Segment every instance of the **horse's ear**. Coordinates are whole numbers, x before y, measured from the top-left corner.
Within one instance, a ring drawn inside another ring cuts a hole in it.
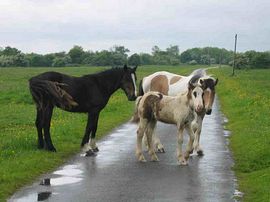
[[[138,66],[137,65],[133,68],[134,72],[135,72]]]
[[[188,88],[189,90],[193,90],[195,88],[195,84],[193,82],[189,81]]]
[[[123,70],[127,70],[127,68],[128,68],[126,64],[125,64],[123,68],[125,69]]]
[[[205,80],[201,79],[199,80],[199,84],[202,88],[203,89],[205,90],[206,89],[206,85]]]
[[[204,80],[202,79],[200,79],[199,82],[202,87],[204,84]]]
[[[218,77],[215,81],[215,85],[217,85],[218,81]]]

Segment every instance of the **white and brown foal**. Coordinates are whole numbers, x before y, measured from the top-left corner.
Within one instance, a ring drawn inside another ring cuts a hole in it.
[[[136,155],[139,161],[143,162],[146,161],[142,152],[142,141],[144,134],[147,136],[148,150],[150,156],[152,161],[158,161],[158,157],[156,156],[155,151],[152,140],[157,121],[176,125],[178,130],[178,141],[177,154],[178,162],[182,165],[187,165],[187,161],[189,156],[193,149],[194,133],[193,127],[194,123],[194,119],[195,111],[199,113],[204,110],[203,99],[203,89],[199,85],[189,82],[188,89],[186,92],[173,97],[164,95],[158,92],[149,92],[137,99],[138,113],[139,119],[139,124],[137,132],[137,142]],[[183,131],[185,128],[188,130],[189,136],[189,140],[186,151],[183,155],[182,149],[183,139]]]
[[[139,91],[139,95],[143,95],[145,93],[152,91],[156,91],[161,93],[165,95],[174,96],[180,93],[187,92],[188,88],[189,81],[196,83],[202,87],[204,91],[203,99],[205,108],[201,112],[196,114],[195,119],[196,124],[193,128],[195,133],[195,139],[193,147],[195,152],[199,155],[203,155],[203,151],[199,144],[202,125],[203,119],[206,114],[210,115],[212,111],[212,106],[214,101],[215,95],[215,87],[218,83],[218,79],[216,79],[206,74],[206,71],[203,69],[199,69],[192,72],[189,76],[185,76],[179,75],[164,71],[157,72],[143,78],[140,84]],[[164,148],[160,141],[159,137],[155,135],[153,139],[154,143],[155,149],[160,152],[165,152]],[[135,111],[134,120],[138,119]]]

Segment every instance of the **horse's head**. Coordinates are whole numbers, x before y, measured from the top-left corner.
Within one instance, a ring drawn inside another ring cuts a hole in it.
[[[194,106],[194,110],[199,113],[200,111],[201,113],[204,108],[203,94],[204,94],[203,88],[201,86],[190,81],[188,86],[188,90],[189,98],[190,99],[193,101]]]
[[[212,106],[214,101],[215,95],[215,86],[217,85],[218,81],[218,79],[215,79],[211,77],[206,77],[208,78],[201,78],[199,79],[199,83],[202,87],[204,89],[204,93],[203,97],[205,109],[206,110],[206,114],[210,115],[212,111]]]
[[[137,66],[134,67],[136,68],[130,68],[126,66],[128,65],[124,65],[124,73],[121,80],[121,89],[123,89],[125,93],[128,98],[129,101],[133,101],[135,100],[137,96],[136,83],[137,78],[136,76],[136,72]]]

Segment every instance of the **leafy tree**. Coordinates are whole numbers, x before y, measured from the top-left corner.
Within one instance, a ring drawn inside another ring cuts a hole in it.
[[[141,64],[141,60],[139,55],[136,53],[132,55],[128,58],[128,64],[133,65],[140,65]]]
[[[13,48],[9,46],[5,47],[1,52],[0,51],[1,55],[11,56],[14,56],[20,54],[21,54],[21,50],[20,52],[17,48]]]
[[[75,45],[68,53],[69,57],[70,55],[71,61],[72,63],[77,64],[81,64],[81,63],[83,59],[84,51],[82,47],[77,45]]]
[[[154,64],[153,57],[153,56],[147,53],[140,53],[140,60],[142,65],[149,65]]]
[[[52,66],[55,67],[64,67],[71,63],[71,59],[70,56],[66,56],[64,57],[55,57],[53,60]]]
[[[46,57],[43,55],[38,54],[34,53],[30,53],[32,54],[26,54],[26,58],[28,61],[29,66],[36,67],[42,67],[51,66],[48,61]]]

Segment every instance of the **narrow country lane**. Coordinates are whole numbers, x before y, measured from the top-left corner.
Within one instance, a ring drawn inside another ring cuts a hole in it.
[[[223,129],[223,118],[219,110],[218,100],[216,99],[212,115],[205,117],[201,137],[201,144],[204,150],[204,157],[192,156],[188,166],[178,166],[176,156],[176,127],[159,123],[157,131],[166,149],[166,153],[158,155],[160,162],[154,162],[138,163],[135,157],[136,125],[127,123],[123,125],[101,140],[98,144],[100,151],[96,157],[84,157],[78,154],[72,159],[53,173],[44,175],[32,185],[24,188],[13,195],[9,200],[12,201],[68,201],[121,202],[145,202],[152,201],[163,202],[190,201],[199,202],[204,201],[209,202],[234,201],[233,196],[235,188],[234,175],[231,169],[233,162],[229,151],[227,147],[226,133]],[[41,180],[45,184],[51,185],[40,185]],[[149,159],[149,155],[145,154],[145,158]]]

